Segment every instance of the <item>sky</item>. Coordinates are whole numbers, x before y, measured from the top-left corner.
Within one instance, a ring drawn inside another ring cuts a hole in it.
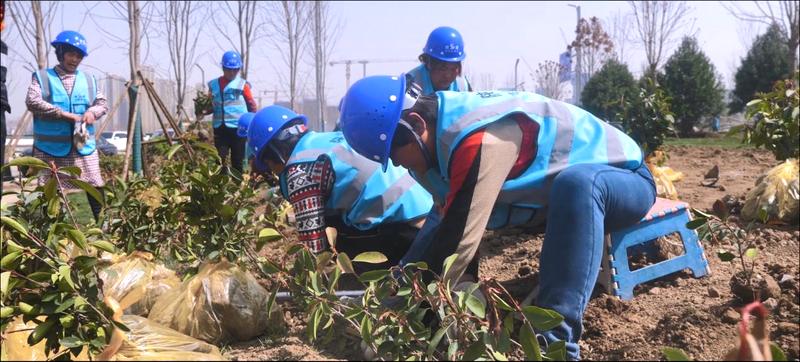
[[[388,60],[395,61],[367,64],[367,75],[401,73],[413,68],[430,31],[441,25],[453,26],[463,35],[465,53],[464,72],[476,88],[512,88],[515,62],[519,59],[518,80],[526,90],[534,90],[534,84],[530,75],[539,63],[548,60],[556,61],[574,36],[577,10],[567,4],[579,5],[584,18],[595,16],[608,24],[614,15],[632,13],[628,2],[591,1],[513,2],[494,1],[454,2],[362,2],[334,1],[330,3],[330,16],[342,25],[330,60]],[[108,32],[127,40],[128,28],[126,21],[118,19],[108,2],[63,2],[50,29],[53,36],[63,29],[77,30],[86,36],[90,54],[80,66],[101,77],[104,72],[129,77],[128,42],[118,42]],[[732,88],[733,75],[754,38],[765,30],[764,25],[739,21],[717,2],[689,1],[691,25],[677,31],[664,59],[674,51],[683,35],[692,34],[697,36],[699,44],[716,68],[727,88]],[[32,59],[22,44],[12,19],[7,15],[2,37],[9,47],[9,57],[3,57],[2,63],[9,68],[9,95],[12,106],[10,124],[23,115],[25,93],[30,82],[30,72],[24,65]],[[277,75],[287,72],[273,44],[263,37],[252,46],[249,80],[255,92],[286,88]],[[189,85],[203,81],[199,67],[203,68],[207,80],[221,75],[219,62],[223,52],[229,48],[210,23],[209,16],[222,17],[218,14],[200,14],[196,23],[203,28],[198,44],[198,67],[192,67]],[[142,59],[142,64],[152,65],[161,77],[170,77],[169,62],[163,24],[153,23],[148,33],[150,41]],[[327,66],[326,88],[327,102],[335,105],[346,92],[344,65]],[[624,61],[635,75],[640,74],[645,62],[644,49],[633,40],[624,44]],[[312,48],[307,48],[301,76],[306,85],[308,98],[313,98],[314,74],[310,61]],[[362,64],[355,64],[351,70],[351,84],[362,77]],[[635,24],[630,20],[628,33],[635,38]],[[748,2],[740,5],[743,9],[756,9]],[[56,64],[55,55],[50,52],[50,66]],[[286,100],[285,92],[278,92],[279,100]],[[237,24],[226,24],[234,31]],[[156,1],[154,7],[163,6]]]

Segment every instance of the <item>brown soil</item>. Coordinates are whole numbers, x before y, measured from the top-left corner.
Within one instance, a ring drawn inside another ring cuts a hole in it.
[[[740,265],[719,261],[715,252],[720,245],[705,245],[712,274],[696,280],[686,271],[638,286],[633,301],[624,302],[597,289],[584,315],[584,332],[581,344],[583,358],[594,360],[645,360],[664,359],[660,351],[665,346],[681,348],[693,359],[708,360],[722,359],[727,352],[735,346],[738,309],[744,305],[731,291],[730,282]],[[670,147],[667,165],[686,175],[676,185],[681,199],[700,210],[710,210],[714,201],[728,195],[735,199],[743,197],[761,174],[778,163],[768,152],[750,149],[733,149],[690,147]],[[770,338],[784,350],[790,360],[798,359],[800,346],[800,299],[798,284],[800,280],[800,231],[797,226],[760,226],[752,233],[751,243],[760,249],[755,271],[770,276],[780,284],[780,296],[764,301],[770,310],[769,324]],[[362,359],[357,341],[344,331],[337,331],[330,342],[309,343],[305,333],[305,315],[295,307],[284,304],[288,327],[282,336],[265,336],[260,339],[228,346],[223,349],[228,358],[240,360],[278,359],[283,360]],[[482,277],[492,277],[500,280],[518,300],[522,300],[536,285],[538,278],[538,262],[543,236],[530,230],[511,229],[498,232],[487,232],[481,249],[480,273]],[[704,175],[715,165],[720,167],[719,180],[713,188],[700,185]],[[276,257],[274,248],[269,254]]]

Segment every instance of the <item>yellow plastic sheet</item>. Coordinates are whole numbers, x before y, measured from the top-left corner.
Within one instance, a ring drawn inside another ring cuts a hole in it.
[[[99,275],[103,282],[104,295],[112,297],[119,302],[125,313],[146,316],[157,299],[166,292],[180,285],[180,281],[174,272],[159,264],[152,262],[154,256],[145,252],[135,252],[131,254],[112,259],[112,264],[100,270]]]
[[[684,176],[682,172],[677,172],[666,166],[657,166],[648,163],[647,165],[652,173],[657,189],[657,196],[674,200],[678,200],[678,195],[677,190],[674,185],[674,182],[680,181]]]
[[[756,181],[756,186],[747,194],[741,214],[744,220],[759,220],[759,211],[763,209],[767,214],[767,222],[797,224],[800,216],[800,181],[798,159],[790,159],[770,170]]]
[[[112,359],[119,361],[137,361],[158,360],[183,361],[225,360],[217,347],[160,325],[143,317],[132,315],[124,315],[121,320],[131,331],[125,333],[125,338],[121,346]]]
[[[28,345],[27,340],[29,336],[37,325],[34,321],[30,321],[24,324],[22,316],[19,316],[10,322],[3,336],[2,344],[0,342],[0,361],[18,361],[22,360],[35,361],[43,361],[47,360],[44,349],[46,340],[43,340],[33,346]],[[71,357],[78,360],[88,360],[86,347],[77,357]],[[44,317],[39,317],[40,320],[44,320]],[[50,355],[52,358],[55,354]]]
[[[155,303],[148,318],[153,321],[180,332],[213,344],[249,340],[264,333],[271,328],[280,328],[282,316],[276,303],[271,312],[267,312],[269,293],[261,287],[253,276],[226,260],[216,263],[207,263],[202,265],[197,275],[183,282],[181,286],[165,293]]]

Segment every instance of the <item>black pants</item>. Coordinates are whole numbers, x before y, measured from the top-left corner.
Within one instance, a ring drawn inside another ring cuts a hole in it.
[[[374,229],[363,231],[346,225],[341,221],[341,217],[327,217],[326,222],[328,226],[336,228],[338,233],[336,244],[337,251],[346,253],[351,259],[361,253],[369,251],[378,251],[385,255],[388,261],[380,264],[353,263],[353,267],[358,274],[369,270],[384,269],[397,265],[408,249],[413,241],[418,229],[406,223],[383,224]]]
[[[93,215],[96,222],[99,222],[99,215],[101,211],[102,207],[102,204],[87,193],[86,196],[91,209]],[[104,194],[103,188],[99,187],[97,189],[101,195],[105,195]]]
[[[215,146],[224,165],[232,168],[237,172],[237,176],[240,177],[243,171],[243,166],[244,160],[246,139],[238,136],[237,132],[237,128],[232,128],[226,127],[224,124],[214,129],[214,140]],[[228,153],[231,157],[230,163],[228,163]]]

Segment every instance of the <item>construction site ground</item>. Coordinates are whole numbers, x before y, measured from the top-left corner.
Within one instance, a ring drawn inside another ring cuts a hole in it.
[[[709,276],[695,280],[688,270],[636,287],[634,300],[624,301],[608,295],[597,287],[584,316],[584,330],[581,345],[582,358],[593,360],[645,360],[664,359],[660,349],[667,346],[684,349],[693,359],[706,360],[720,359],[735,346],[738,309],[744,304],[733,295],[729,284],[732,276],[741,267],[736,264],[719,261],[715,250],[725,246],[706,243],[705,248],[712,272]],[[686,176],[676,184],[681,199],[702,210],[710,210],[714,201],[728,195],[741,198],[752,188],[758,176],[778,163],[770,153],[750,148],[724,147],[668,146],[668,165]],[[790,360],[798,359],[800,312],[798,289],[800,262],[800,231],[797,226],[759,226],[752,234],[752,241],[760,249],[755,270],[768,274],[780,283],[780,297],[764,302],[770,310],[769,324],[770,338],[783,348]],[[284,334],[268,336],[223,347],[224,355],[235,360],[316,360],[323,359],[346,360],[363,359],[358,338],[345,331],[338,331],[332,341],[310,344],[305,335],[305,312],[288,303],[283,303],[287,326]],[[538,278],[538,267],[543,235],[519,229],[487,232],[480,250],[480,272],[482,277],[492,277],[501,281],[518,300],[522,300],[536,285]],[[704,176],[716,164],[720,169],[719,180],[713,188],[700,185]],[[282,248],[271,248],[270,256],[281,257]]]

